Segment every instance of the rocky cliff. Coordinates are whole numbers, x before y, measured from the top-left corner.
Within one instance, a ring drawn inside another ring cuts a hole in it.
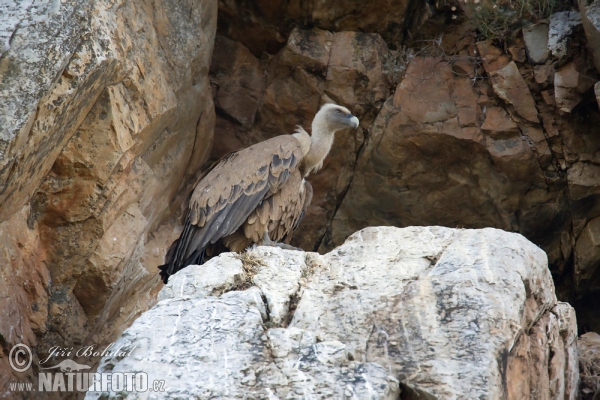
[[[521,233],[547,252],[559,299],[571,301],[578,310],[581,329],[599,329],[597,292],[600,288],[600,251],[597,229],[600,213],[597,191],[600,114],[594,86],[600,77],[594,63],[600,50],[595,44],[600,31],[598,4],[521,1],[485,2],[399,2],[392,7],[385,1],[377,2],[381,17],[376,21],[364,17],[361,5],[353,2],[342,4],[289,2],[258,2],[252,7],[244,2],[222,2],[211,74],[217,119],[212,157],[286,131],[310,119],[323,101],[336,101],[350,107],[362,122],[357,135],[339,134],[324,171],[310,179],[316,189],[312,207],[295,239],[299,247],[325,252],[341,244],[353,232],[369,225],[436,225],[471,228],[494,227]]]
[[[23,342],[35,349],[40,359],[53,346],[68,346],[109,341],[152,303],[159,289],[156,268],[176,233],[173,229],[183,201],[208,154],[213,136],[214,112],[208,74],[216,29],[217,1],[153,2],[100,1],[5,2],[0,8],[3,51],[0,61],[0,151],[0,236],[2,241],[0,283],[0,339],[4,356],[0,358],[0,386],[5,387],[7,381],[24,380],[24,374],[17,374],[9,367],[7,354],[15,343]]]
[[[362,121],[356,134],[340,133],[322,172],[309,178],[315,189],[314,201],[294,240],[302,249],[327,253],[356,231],[370,225],[439,225],[455,228],[493,227],[520,233],[546,252],[559,299],[575,305],[580,331],[599,330],[600,260],[600,114],[598,110],[600,54],[600,0],[538,2],[531,0],[473,1],[319,1],[171,0],[126,2],[122,0],[10,1],[0,4],[0,262],[0,346],[0,388],[13,380],[35,379],[10,369],[7,355],[14,344],[22,342],[34,348],[34,368],[51,347],[110,343],[143,312],[153,305],[162,286],[155,274],[169,244],[177,237],[188,196],[204,165],[230,151],[291,130],[298,124],[307,128],[320,103],[331,100],[349,107]]]
[[[201,266],[189,267],[173,277],[159,294],[159,303],[134,322],[115,344],[133,350],[130,357],[105,357],[97,371],[104,373],[147,372],[149,381],[164,380],[166,389],[159,396],[155,393],[130,394],[128,398],[278,398],[384,399],[417,398],[459,398],[513,399],[534,398],[576,399],[578,384],[575,313],[568,303],[557,303],[545,253],[519,235],[494,229],[464,230],[438,227],[380,228],[367,228],[352,235],[343,245],[324,255],[259,247],[240,257],[229,252]],[[122,398],[123,393],[90,391],[85,398]]]

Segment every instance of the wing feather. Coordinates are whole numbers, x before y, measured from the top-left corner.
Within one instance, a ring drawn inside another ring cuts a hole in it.
[[[302,155],[300,143],[293,135],[282,135],[257,144],[237,152],[228,154],[210,168],[197,185],[190,199],[189,209],[184,228],[179,239],[172,245],[177,247],[168,253],[166,264],[161,267],[163,279],[166,283],[169,276],[186,266],[186,259],[198,259],[198,255],[206,246],[234,233],[242,225],[265,198],[271,197],[281,189],[298,168]]]

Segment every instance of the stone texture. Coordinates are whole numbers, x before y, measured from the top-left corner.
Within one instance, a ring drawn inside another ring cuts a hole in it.
[[[543,63],[548,59],[549,51],[549,25],[545,23],[539,23],[523,28],[523,37],[524,39],[528,57],[530,62],[534,64],[539,64]]]
[[[579,72],[575,62],[571,62],[555,72],[554,79],[556,103],[560,110],[567,112],[571,112],[583,97],[583,94],[594,85],[594,81],[589,77]]]
[[[490,75],[495,93],[502,99],[513,106],[518,114],[527,121],[537,123],[539,122],[538,115],[534,100],[526,83],[519,71],[515,63],[512,61],[504,67],[490,73]]]
[[[0,32],[9,38],[0,62],[0,155],[0,237],[11,238],[3,242],[9,270],[22,272],[0,274],[0,285],[5,296],[21,300],[0,305],[10,316],[0,326],[3,348],[7,351],[20,340],[38,347],[36,357],[45,355],[51,347],[110,342],[127,325],[154,302],[159,282],[155,269],[163,260],[164,252],[177,233],[173,216],[180,208],[190,184],[194,182],[208,156],[213,135],[214,111],[208,74],[216,27],[217,2],[209,0],[176,2],[98,1],[8,3],[9,15],[19,22],[2,24]],[[0,358],[0,386],[16,379],[8,366],[7,356]]]
[[[490,107],[486,109],[485,116],[485,120],[481,128],[483,132],[489,134],[493,139],[498,139],[514,137],[519,135],[518,125],[513,121],[505,110],[499,107]]]
[[[332,31],[354,31],[385,34],[387,43],[400,43],[404,34],[403,27],[417,25],[429,10],[425,4],[413,4],[407,0],[385,0],[365,3],[359,0],[351,0],[342,3],[330,0],[315,2],[309,4],[299,0],[285,1],[272,1],[262,0],[254,2],[246,2],[238,0],[219,0],[219,31],[228,37],[241,43],[257,56],[264,52],[274,54],[284,46],[292,29],[299,26],[309,26]]]
[[[573,33],[577,27],[581,26],[581,15],[579,12],[571,11],[565,11],[552,14],[550,18],[548,38],[548,48],[554,58],[563,59],[569,54],[569,38]]]
[[[258,60],[242,45],[218,35],[215,42],[216,49],[211,65],[211,72],[214,76],[213,81],[218,83],[213,94],[217,110],[232,118],[243,126],[248,127],[253,125],[259,101],[265,89],[265,75]]]
[[[587,38],[589,49],[592,51],[593,61],[597,71],[600,72],[600,0],[578,0],[578,4],[581,15],[581,21]]]
[[[411,225],[434,224],[475,228],[490,226],[532,232],[528,224],[539,224],[541,220],[533,215],[543,212],[549,230],[551,225],[563,223],[566,216],[548,204],[561,204],[564,200],[559,190],[547,186],[545,174],[540,168],[540,164],[548,165],[552,157],[541,128],[520,125],[518,130],[511,121],[504,120],[506,113],[488,97],[485,87],[473,87],[469,79],[455,76],[447,62],[435,58],[417,57],[409,64],[405,77],[379,113],[369,132],[369,138],[359,157],[351,185],[332,222],[330,233],[322,243],[321,250],[329,250],[340,243],[355,230],[373,224]],[[563,256],[559,253],[552,253],[550,249],[560,242],[556,238],[553,245],[544,245],[552,259]],[[461,115],[474,115],[468,119]]]
[[[331,398],[399,398],[399,382],[408,395],[441,398],[576,398],[578,384],[575,316],[571,306],[557,302],[544,253],[521,236],[493,229],[465,230],[434,227],[392,228],[374,227],[354,233],[342,247],[323,255],[259,247],[245,255],[256,267],[250,288],[242,291],[233,285],[226,294],[209,287],[226,287],[231,280],[230,265],[238,272],[245,262],[225,253],[204,266],[192,266],[176,275],[163,290],[166,294],[156,306],[142,315],[116,342],[133,350],[132,355],[124,358],[104,357],[99,372],[147,372],[150,379],[165,379],[166,389],[161,398],[195,397],[200,398],[223,397],[287,398],[304,397]],[[292,321],[272,320],[267,293],[287,301],[286,305]],[[122,394],[107,392],[88,392],[86,398],[116,398]],[[206,281],[207,267],[216,275]],[[200,283],[196,292],[190,278]],[[281,287],[296,287],[292,293]]]
[[[0,385],[3,389],[0,393],[0,397],[7,397],[7,383],[16,380],[35,383],[31,375],[15,373],[9,366],[8,352],[15,343],[23,343],[32,348],[39,344],[39,339],[47,330],[49,297],[48,293],[51,286],[50,274],[44,262],[46,257],[36,225],[28,227],[27,223],[28,207],[24,207],[7,220],[0,224],[0,242],[2,246],[0,253],[0,261],[3,266],[0,270],[0,311],[2,315],[0,322],[0,338],[2,342],[3,355],[0,359]]]
[[[56,157],[91,107],[103,88],[111,83],[114,78],[116,61],[96,52],[91,43],[80,39],[90,34],[90,24],[86,17],[91,11],[91,2],[83,0],[63,3],[55,7],[52,1],[43,1],[35,7],[8,3],[8,10],[16,11],[9,21],[17,20],[4,43],[5,51],[0,62],[0,95],[4,100],[0,102],[0,124],[3,128],[0,135],[0,221],[5,221],[27,202],[43,178],[49,171]]]

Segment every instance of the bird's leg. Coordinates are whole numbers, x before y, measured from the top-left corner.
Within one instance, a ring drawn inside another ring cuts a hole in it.
[[[287,250],[293,250],[302,251],[304,250],[289,245],[284,243],[276,242],[272,241],[270,238],[267,230],[265,230],[261,243],[259,243],[260,246],[264,246],[277,247]]]

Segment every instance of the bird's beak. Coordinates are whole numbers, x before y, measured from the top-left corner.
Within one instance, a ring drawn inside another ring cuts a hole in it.
[[[355,116],[351,116],[349,119],[350,126],[353,128],[357,128],[359,125],[359,119]]]

